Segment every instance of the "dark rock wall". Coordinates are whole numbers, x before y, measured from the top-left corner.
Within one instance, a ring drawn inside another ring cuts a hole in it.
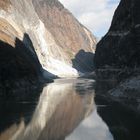
[[[113,135],[114,140],[134,140],[132,139],[138,140],[140,139],[140,135],[138,130],[140,129],[140,112],[139,108],[140,104],[139,100],[140,92],[140,80],[139,76],[140,72],[140,17],[140,0],[121,0],[120,4],[116,10],[112,21],[111,26],[108,32],[101,40],[97,45],[97,48],[95,54],[94,63],[95,61],[97,79],[96,86],[96,104],[107,104],[107,107],[101,108],[98,109],[98,112],[109,127],[110,130]]]
[[[103,68],[107,66],[110,66],[114,68],[125,68],[123,67],[135,68],[140,66],[140,18],[140,11],[139,9],[140,5],[140,1],[138,0],[121,0],[121,1],[118,7],[115,12],[111,26],[108,32],[101,40],[98,44],[97,47],[94,61],[95,61],[96,68]]]

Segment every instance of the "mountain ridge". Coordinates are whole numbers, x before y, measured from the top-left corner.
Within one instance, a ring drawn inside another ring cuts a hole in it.
[[[22,41],[24,37],[24,34],[28,34],[29,37],[32,42],[35,51],[42,68],[57,76],[62,77],[74,77],[79,75],[77,70],[72,66],[72,60],[82,48],[85,52],[90,52],[94,53],[95,48],[96,40],[92,33],[79,23],[75,18],[59,1],[55,0],[46,0],[48,1],[40,0],[19,0],[18,2],[15,0],[9,0],[3,1],[0,2],[0,22],[1,26],[0,30],[2,30],[1,35],[1,40],[6,42],[14,47],[15,39],[16,37]],[[27,39],[24,43],[25,47],[30,48]],[[47,76],[47,74],[42,69],[43,76]],[[3,24],[3,19],[6,21]],[[6,28],[3,30],[3,26]]]

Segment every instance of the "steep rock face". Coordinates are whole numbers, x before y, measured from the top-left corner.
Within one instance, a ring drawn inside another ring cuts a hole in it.
[[[31,66],[30,68],[36,72],[34,73],[38,73],[42,72],[44,76],[48,75],[48,71],[53,74],[61,77],[66,76],[78,76],[78,71],[71,66],[73,66],[72,61],[78,52],[82,49],[86,52],[94,52],[94,47],[96,43],[95,39],[90,32],[73,17],[71,13],[67,10],[56,0],[19,0],[18,2],[15,0],[0,0],[0,38],[2,42],[6,43],[16,49],[16,40],[21,41],[24,47],[23,48],[27,49],[28,54],[24,52],[24,49],[21,53],[23,52],[25,60],[27,59],[29,63],[29,66],[33,65],[33,69]]]
[[[106,104],[110,107],[106,109],[99,110],[99,113],[102,117],[104,121],[108,124],[109,128],[113,135],[115,140],[121,140],[123,139],[128,140],[139,139],[140,137],[139,129],[140,115],[140,101],[139,103],[140,95],[140,75],[139,77],[140,71],[140,41],[139,43],[140,37],[140,9],[139,11],[140,4],[140,0],[121,0],[119,5],[115,12],[111,26],[108,32],[101,40],[97,45],[97,49],[96,49],[94,61],[97,69],[96,71],[97,77],[97,85],[96,89],[100,90],[102,92],[96,91],[96,96],[98,99],[98,104]],[[100,88],[103,87],[103,89]]]
[[[139,90],[140,84],[139,80],[140,68],[140,47],[139,43],[140,37],[140,11],[139,9],[140,5],[140,1],[136,0],[121,0],[121,1],[118,7],[115,12],[111,26],[108,32],[103,38],[97,45],[97,47],[94,60],[95,60],[95,64],[97,69],[96,72],[99,82],[99,84],[102,79],[107,79],[105,80],[111,79],[111,81],[112,82],[108,84],[109,86],[110,87],[106,91],[106,97],[110,96],[112,100],[113,99],[116,100],[121,103],[128,107],[130,107],[134,110],[137,110],[139,113],[139,103],[138,99],[140,95],[140,88]],[[111,84],[113,84],[111,88]],[[112,90],[108,92],[107,92],[109,90]]]
[[[112,67],[115,68],[122,68],[127,67],[131,68],[138,67],[140,66],[140,45],[139,47],[140,41],[139,43],[140,37],[140,11],[139,9],[140,5],[140,1],[136,0],[121,0],[120,4],[115,12],[111,26],[108,32],[101,40],[98,44],[97,47],[95,57],[96,68],[102,68],[107,66],[107,65]]]

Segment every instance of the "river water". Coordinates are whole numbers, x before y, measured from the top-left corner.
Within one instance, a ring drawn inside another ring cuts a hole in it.
[[[7,102],[0,102],[0,140],[65,140],[113,140],[113,137],[107,125],[97,111],[98,108],[106,108],[106,105],[104,104],[97,105],[94,100],[95,96],[95,80],[83,79],[56,79],[53,83],[45,85],[36,99],[20,101],[20,102],[16,101],[16,102],[12,100]]]

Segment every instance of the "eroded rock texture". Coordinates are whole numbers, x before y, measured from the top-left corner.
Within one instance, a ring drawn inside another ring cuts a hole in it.
[[[21,69],[22,66],[17,64],[22,63],[24,69],[29,73],[29,69],[35,72],[30,72],[35,74],[42,73],[46,77],[55,77],[55,75],[60,77],[69,76],[78,76],[78,71],[73,67],[72,61],[75,57],[78,52],[83,49],[86,52],[94,52],[94,47],[96,43],[96,39],[92,36],[91,32],[78,22],[68,10],[64,8],[62,4],[57,0],[17,0],[1,0],[0,3],[0,39],[2,43],[7,43],[8,47],[14,47],[9,49],[15,52],[15,53],[20,59],[15,58],[16,64]],[[19,60],[24,58],[25,63],[28,63],[27,69],[21,61]],[[18,46],[19,53],[16,52],[17,48],[17,40],[22,43]],[[5,56],[12,53],[8,51],[4,52]],[[7,59],[11,61],[14,60],[7,57]]]
[[[140,81],[140,33],[140,0],[121,0],[119,5],[115,12],[111,26],[108,32],[101,40],[97,45],[97,47],[94,60],[95,60],[95,64],[97,69],[96,73],[98,78],[97,79],[97,96],[96,94],[98,104],[103,104],[103,103],[108,105],[108,107],[104,108],[98,110],[104,121],[108,124],[109,128],[113,135],[115,140],[131,140],[136,139],[136,140],[140,139],[140,135],[138,130],[140,129]]]
[[[95,57],[96,68],[103,68],[107,66],[110,66],[114,68],[125,68],[123,67],[135,68],[140,66],[140,18],[140,11],[139,9],[140,5],[140,1],[138,0],[121,0],[120,4],[115,12],[111,26],[108,32],[101,40],[98,44],[97,47]]]

